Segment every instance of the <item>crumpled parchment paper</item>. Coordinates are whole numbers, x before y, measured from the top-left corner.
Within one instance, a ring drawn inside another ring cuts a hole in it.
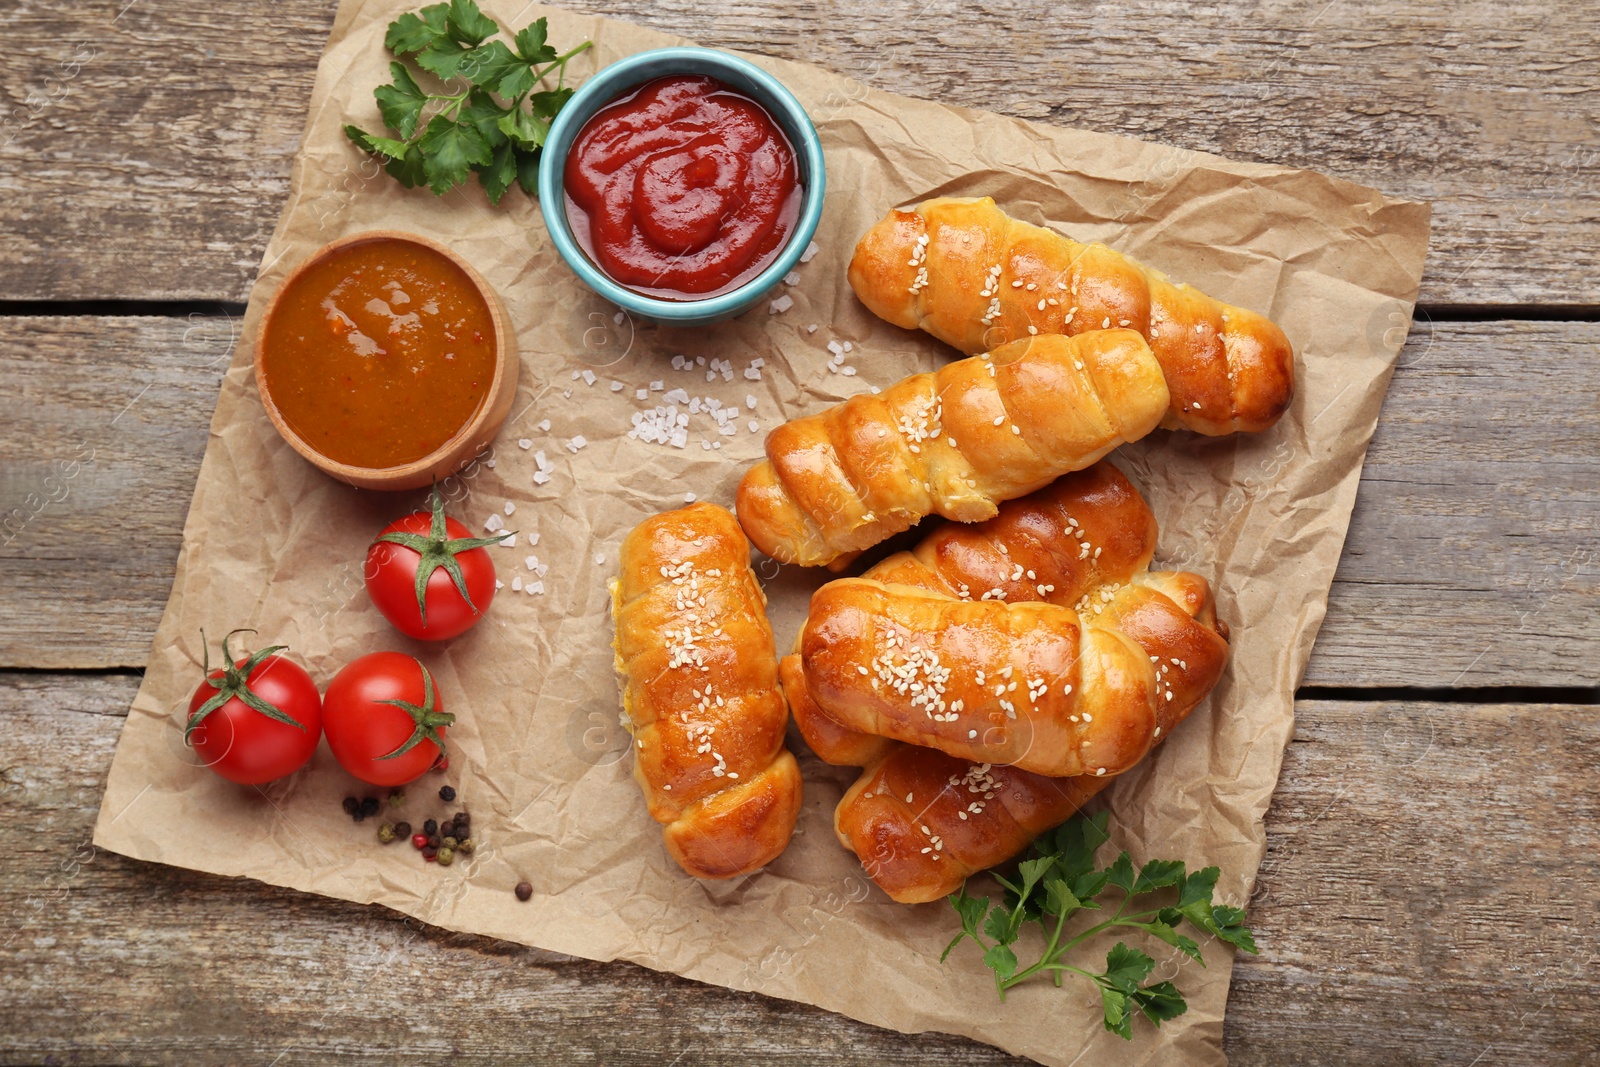
[[[1338,179],[895,97],[812,66],[754,56],[808,107],[826,147],[828,194],[815,257],[802,267],[786,313],[758,309],[721,327],[680,332],[630,320],[588,292],[556,257],[534,201],[514,190],[492,208],[476,186],[441,198],[399,186],[345,140],[343,123],[381,129],[371,90],[388,79],[383,30],[410,0],[345,0],[322,58],[289,203],[266,252],[213,419],[169,603],[110,772],[94,842],[130,856],[388,906],[438,925],[600,960],[623,959],[717,984],[800,1000],[893,1029],[958,1032],[1044,1062],[1218,1063],[1231,961],[1223,945],[1205,945],[1208,968],[1180,964],[1163,944],[1145,944],[1189,998],[1190,1012],[1156,1032],[1139,1020],[1131,1044],[1102,1031],[1097,992],[1085,982],[1021,986],[1002,1005],[972,945],[941,966],[937,956],[958,925],[948,905],[898,906],[874,889],[831,833],[832,807],[855,773],[802,756],[808,796],[792,847],[764,872],[731,883],[699,884],[669,861],[634,783],[612,667],[605,587],[623,534],[647,515],[695,496],[725,504],[775,424],[953,357],[937,341],[878,322],[851,295],[844,274],[856,238],[889,209],[936,195],[992,195],[1008,213],[1125,251],[1220,298],[1269,313],[1298,351],[1299,386],[1291,413],[1264,435],[1212,439],[1161,431],[1112,457],[1144,491],[1162,523],[1157,565],[1195,570],[1211,580],[1234,636],[1232,665],[1217,691],[1167,743],[1108,792],[1117,842],[1135,853],[1222,866],[1218,901],[1246,902],[1264,849],[1263,819],[1292,727],[1292,696],[1324,614],[1363,459],[1411,313],[1427,245],[1428,209]],[[445,485],[453,513],[477,528],[512,501],[516,545],[492,549],[505,585],[482,626],[439,648],[405,640],[370,606],[361,581],[364,549],[383,523],[424,503],[424,495],[360,492],[318,474],[272,432],[252,380],[252,335],[267,298],[297,261],[338,235],[374,228],[410,229],[450,243],[500,290],[519,333],[521,393],[492,451]],[[349,659],[382,648],[422,657],[458,718],[449,773],[424,777],[401,814],[415,821],[447,809],[432,797],[439,784],[456,783],[483,847],[472,860],[442,870],[402,843],[385,848],[339,809],[342,796],[362,791],[322,746],[309,769],[260,790],[237,787],[200,768],[181,742],[182,708],[200,676],[201,637],[245,626],[291,648],[322,686]],[[596,42],[571,68],[579,79],[629,53],[681,41],[621,23],[492,0],[482,6],[505,24],[549,14],[553,43]],[[788,648],[820,575],[760,562],[781,647]],[[666,406],[672,389],[691,431],[684,449],[628,437],[634,413]],[[723,423],[694,397],[739,409]],[[511,579],[542,580],[542,594],[512,591]],[[524,905],[510,891],[526,878],[536,894]],[[833,372],[829,341],[852,346]]]

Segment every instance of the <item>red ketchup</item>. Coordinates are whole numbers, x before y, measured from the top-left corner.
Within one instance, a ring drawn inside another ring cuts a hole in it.
[[[680,300],[708,297],[731,291],[755,276],[777,257],[795,227],[803,197],[793,147],[763,107],[713,78],[696,74],[655,79],[606,106],[585,123],[567,157],[564,174],[567,216],[575,237],[595,264],[616,281],[648,296]]]

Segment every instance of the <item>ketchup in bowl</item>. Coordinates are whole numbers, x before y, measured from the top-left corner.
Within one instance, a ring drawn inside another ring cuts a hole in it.
[[[649,297],[688,301],[730,292],[757,275],[779,255],[795,227],[803,200],[794,149],[770,115],[756,102],[708,75],[679,75],[652,80],[602,108],[582,127],[567,157],[564,173],[567,217],[575,238],[592,261],[615,281]]]

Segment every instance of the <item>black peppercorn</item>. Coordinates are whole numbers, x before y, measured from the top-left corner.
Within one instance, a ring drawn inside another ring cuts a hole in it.
[[[470,824],[471,819],[469,813],[465,811],[459,811],[454,815],[453,819],[456,823],[464,825]]]
[[[428,838],[428,843],[429,847],[436,849],[441,846],[442,840],[438,834],[431,834]]]
[[[449,802],[453,801],[457,795],[456,790],[452,787],[447,785],[440,788],[439,792],[439,796],[442,801]]]
[[[431,837],[438,832],[438,824],[437,820],[431,819],[427,819],[423,824],[423,832]]]
[[[343,810],[349,815],[353,816],[357,814],[360,806],[360,801],[355,796],[347,796],[343,802]]]
[[[352,817],[354,821],[358,823],[363,822],[366,817],[366,815],[358,808]]]
[[[515,894],[519,901],[528,901],[531,897],[533,892],[533,888],[530,883],[524,881],[518,883],[515,888]]]
[[[394,832],[397,837],[404,838],[409,838],[412,834],[412,828],[409,822],[402,821],[394,825]]]
[[[381,804],[378,798],[374,796],[366,796],[361,802],[360,807],[360,811],[363,816],[370,816],[378,814],[381,809]]]
[[[422,854],[425,861],[434,861],[437,857],[437,849],[430,845],[422,849]]]

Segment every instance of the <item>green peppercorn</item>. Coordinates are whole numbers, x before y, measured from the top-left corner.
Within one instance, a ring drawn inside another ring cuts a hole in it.
[[[441,840],[441,847],[454,850],[459,847],[459,842],[457,838],[453,836],[444,836]]]
[[[453,862],[454,854],[454,850],[449,847],[442,847],[437,851],[436,860],[441,866],[448,866]]]
[[[386,844],[392,843],[396,837],[396,829],[392,824],[384,823],[378,828],[378,837],[381,843]]]
[[[389,795],[388,802],[391,807],[399,807],[405,803],[406,796],[403,790],[395,789]]]
[[[475,849],[475,842],[471,837],[460,840],[456,847],[456,851],[469,855],[473,853]]]

